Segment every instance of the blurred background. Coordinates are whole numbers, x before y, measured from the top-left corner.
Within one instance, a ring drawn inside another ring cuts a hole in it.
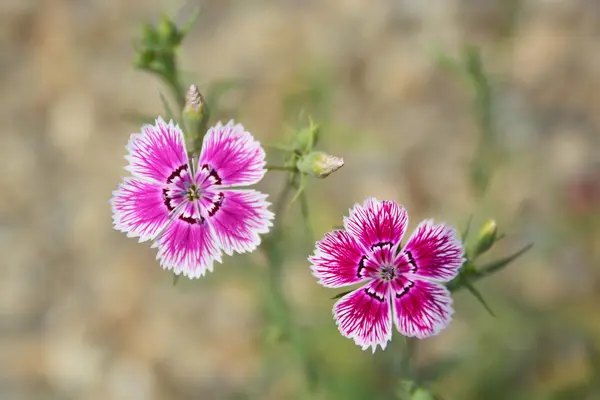
[[[600,399],[600,37],[600,2],[594,0],[454,0],[205,1],[3,0],[0,6],[0,157],[2,161],[0,212],[0,399],[292,399],[305,390],[306,379],[291,346],[269,338],[269,323],[264,319],[265,261],[261,252],[226,259],[213,273],[195,282],[183,279],[173,288],[171,273],[161,270],[153,249],[112,229],[109,199],[124,173],[125,143],[140,128],[135,114],[163,115],[158,90],[168,92],[154,77],[133,67],[134,43],[143,23],[157,21],[163,12],[185,20],[191,6],[201,5],[200,16],[180,49],[184,84],[196,83],[201,91],[216,82],[236,81],[235,87],[221,96],[217,117],[240,120],[260,141],[283,141],[302,107],[323,127],[320,148],[345,159],[347,165],[325,180],[309,181],[310,234],[295,207],[287,215],[284,290],[320,379],[314,399],[395,399],[400,377],[391,366],[403,356],[402,337],[396,333],[393,342],[401,345],[373,355],[339,334],[330,313],[337,292],[321,288],[311,276],[306,258],[317,239],[340,223],[348,209],[368,196],[399,201],[408,209],[413,229],[421,218],[430,217],[462,228],[471,214],[475,226],[492,217],[507,236],[485,257],[491,260],[535,241],[535,248],[505,270],[476,284],[497,316],[492,318],[468,291],[455,293],[455,320],[440,336],[419,342],[412,357],[417,374],[443,399]],[[486,192],[480,196],[472,183],[473,160],[481,153],[482,137],[490,137],[497,161]],[[485,76],[468,75],[465,45],[476,47]],[[284,176],[274,171],[258,186],[275,197]],[[481,94],[488,93],[488,111],[481,110]]]

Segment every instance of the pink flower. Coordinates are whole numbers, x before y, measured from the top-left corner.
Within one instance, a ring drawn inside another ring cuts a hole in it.
[[[402,249],[401,241],[408,224],[408,216],[405,209],[393,201],[379,201],[371,197],[361,205],[355,205],[349,216],[344,218],[344,229],[327,233],[322,241],[317,242],[315,254],[309,258],[313,273],[323,286],[337,288],[362,283],[362,287],[347,294],[334,305],[333,313],[340,332],[365,350],[371,346],[374,353],[378,345],[384,350],[392,335],[392,319],[399,332],[406,336],[424,338],[435,335],[448,325],[453,314],[452,301],[449,291],[440,283],[454,279],[464,261],[464,250],[453,229],[441,224],[436,226],[431,219],[421,222]]]
[[[268,232],[274,216],[268,209],[267,195],[254,190],[237,190],[232,187],[250,185],[259,182],[266,172],[264,151],[251,134],[245,131],[242,125],[234,125],[232,121],[224,126],[219,123],[208,130],[204,140],[202,150],[198,160],[189,160],[182,130],[171,121],[167,124],[160,117],[154,126],[148,125],[143,126],[140,134],[132,134],[127,148],[129,165],[125,168],[133,175],[124,179],[111,198],[114,227],[132,237],[139,237],[140,242],[153,240],[153,246],[158,248],[157,258],[165,269],[172,269],[175,274],[183,274],[191,278],[198,278],[213,269],[213,261],[222,262],[222,253],[229,255],[252,251],[261,243],[260,235]]]

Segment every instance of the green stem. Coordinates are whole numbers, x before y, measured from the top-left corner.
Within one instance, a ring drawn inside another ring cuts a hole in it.
[[[301,212],[303,219],[305,223],[306,234],[307,234],[310,241],[314,243],[314,235],[310,221],[310,216],[309,211],[308,200],[305,192],[303,191],[300,196],[300,202]]]
[[[498,164],[498,150],[495,143],[496,137],[496,130],[493,112],[493,99],[492,86],[486,70],[484,68],[479,48],[474,47],[470,47],[466,49],[466,72],[474,91],[473,108],[481,134],[479,140],[475,154],[471,163],[471,177],[474,190],[478,197],[483,197],[486,191],[492,175],[495,168]]]
[[[282,166],[266,165],[265,169],[272,171],[288,171],[293,172],[291,171],[296,171],[296,168],[293,166]]]
[[[185,93],[180,83],[176,73],[165,75],[161,75],[161,77],[170,90],[172,95],[177,103],[179,109],[179,113],[181,113],[185,106]]]
[[[292,317],[292,310],[283,289],[283,268],[285,256],[281,245],[284,239],[281,225],[283,220],[282,215],[287,200],[295,184],[295,180],[286,180],[285,185],[274,205],[274,213],[278,216],[271,233],[265,240],[262,248],[268,260],[267,281],[268,289],[265,298],[265,309],[269,319],[268,328],[274,327],[282,338],[289,341],[296,359],[302,364],[309,386],[313,390],[316,380],[316,370],[307,353],[303,338]]]
[[[180,115],[185,106],[185,91],[182,86],[179,77],[179,70],[175,52],[169,52],[161,55],[162,64],[160,69],[148,69],[157,75],[166,85],[169,89],[178,106],[178,112]]]
[[[399,387],[399,382],[408,381],[418,384],[418,380],[414,363],[414,359],[416,352],[417,340],[413,338],[405,338],[405,340],[392,340],[388,345],[388,347],[384,353],[382,362],[380,366],[382,380],[380,388],[386,399],[390,399],[397,398],[397,394]]]

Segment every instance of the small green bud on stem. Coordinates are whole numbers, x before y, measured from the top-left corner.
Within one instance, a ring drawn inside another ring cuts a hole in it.
[[[319,178],[325,178],[342,167],[344,165],[344,161],[342,158],[336,157],[320,151],[312,152],[307,155],[302,157],[297,163],[297,167],[299,171],[308,175]]]
[[[492,247],[495,242],[497,238],[497,224],[495,220],[490,219],[483,223],[478,235],[477,240],[474,247],[472,257],[473,259],[478,256],[488,251]]]
[[[317,143],[319,138],[320,127],[311,120],[309,126],[303,129],[296,134],[294,142],[294,150],[295,150],[301,153],[307,153],[311,151]]]
[[[167,16],[163,16],[156,29],[156,31],[160,39],[162,45],[166,48],[175,48],[181,44],[182,36],[174,22]]]
[[[185,104],[182,115],[186,138],[188,152],[193,153],[198,153],[200,149],[201,143],[206,130],[206,123],[208,119],[208,110],[204,99],[198,89],[195,85],[191,85],[186,94]]]

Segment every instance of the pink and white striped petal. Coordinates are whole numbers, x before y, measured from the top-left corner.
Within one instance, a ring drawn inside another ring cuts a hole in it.
[[[205,275],[207,271],[212,272],[214,260],[221,263],[221,251],[215,236],[208,223],[202,217],[198,218],[198,212],[190,212],[190,207],[185,206],[182,214],[171,222],[154,243],[152,247],[158,247],[157,258],[165,269],[173,270],[176,275],[182,274],[190,278],[197,278]]]
[[[127,237],[139,237],[139,242],[147,241],[154,238],[159,232],[169,221],[169,210],[165,202],[161,185],[144,181],[134,178],[126,178],[114,192],[110,202],[112,207],[113,217],[113,222],[115,229],[127,233]]]
[[[207,222],[211,225],[218,243],[222,249],[227,255],[231,255],[235,252],[240,253],[249,252],[255,250],[261,242],[261,234],[267,233],[272,225],[274,214],[267,209],[270,203],[266,201],[268,195],[252,190],[223,190],[219,192],[206,191],[201,200],[201,206],[208,212]]]
[[[167,124],[160,116],[156,121],[156,125],[144,125],[141,129],[141,133],[131,135],[127,148],[129,153],[126,157],[130,164],[125,168],[138,178],[144,178],[153,180],[158,183],[168,183],[169,178],[179,169],[186,167],[188,162],[183,133],[179,127],[174,125],[172,121]]]
[[[316,243],[316,249],[314,255],[308,257],[313,275],[319,279],[319,283],[326,287],[336,288],[350,285],[358,283],[368,279],[369,275],[365,264],[368,258],[365,251],[354,239],[351,235],[344,231],[340,230],[330,232],[326,233],[323,239]]]
[[[379,345],[383,351],[391,339],[392,333],[392,319],[390,301],[390,283],[378,280],[373,280],[366,285],[342,297],[334,306],[333,313],[339,329],[342,335],[351,339],[364,350],[371,347],[373,354]]]
[[[235,124],[231,120],[225,127],[220,123],[210,128],[204,138],[203,145],[200,157],[198,170],[205,169],[210,170],[217,184],[224,186],[245,186],[257,183],[262,179],[266,172],[265,152],[260,145],[249,132],[247,132],[241,124]]]
[[[344,227],[354,238],[366,248],[370,250],[377,246],[388,245],[395,249],[400,243],[408,225],[408,216],[406,210],[396,202],[387,200],[379,201],[374,198],[368,198],[362,205],[356,204],[351,211],[349,216],[344,218]]]
[[[403,278],[397,278],[392,285],[393,307],[394,321],[397,328],[403,335],[422,339],[436,335],[450,323],[453,314],[452,299],[448,290],[440,284],[416,279],[410,280]]]
[[[455,230],[443,224],[434,225],[433,220],[425,220],[419,224],[415,231],[411,236],[399,256],[398,264],[407,265],[410,273],[424,278],[441,282],[449,281],[458,275],[459,270],[465,260],[464,256],[464,250],[461,242],[458,238]]]
[[[371,251],[367,261],[365,263],[367,270],[372,273],[376,273],[381,270],[381,265],[387,265],[389,266],[394,265],[394,260],[395,256],[393,251],[392,246],[379,246],[381,247],[376,247]]]

